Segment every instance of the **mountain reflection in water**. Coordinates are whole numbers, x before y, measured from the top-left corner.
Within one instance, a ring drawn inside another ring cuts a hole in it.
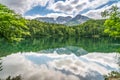
[[[5,57],[2,57],[2,63],[3,69],[0,73],[0,78],[4,79],[5,78],[9,76],[16,76],[20,74],[22,76],[23,80],[104,80],[104,79],[103,75],[107,74],[111,71],[118,71],[119,68],[117,62],[118,54],[116,53],[106,53],[108,54],[102,53],[89,53],[84,55],[78,56],[77,57],[74,53],[70,54],[65,54],[49,53],[47,54],[39,52],[40,53],[27,52],[29,53],[18,53],[9,55]]]

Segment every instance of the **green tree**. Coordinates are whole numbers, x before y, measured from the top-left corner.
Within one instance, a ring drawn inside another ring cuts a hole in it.
[[[28,31],[28,27],[26,25],[27,21],[26,23],[26,20],[19,15],[15,14],[14,11],[13,11],[9,9],[5,6],[1,4],[0,5],[0,37],[2,37],[10,41],[18,41],[22,40],[24,36],[29,35],[30,35]]]
[[[107,75],[103,76],[105,77],[105,80],[120,80],[120,72],[113,71]]]
[[[104,34],[103,29],[103,25],[105,20],[93,20],[91,19],[82,24],[75,27],[76,31],[76,35],[84,37],[100,37],[104,36],[103,32]]]
[[[116,6],[112,6],[111,9],[107,10],[106,10],[100,14],[104,17],[108,17],[108,20],[107,18],[104,24],[105,28],[104,32],[108,34],[109,34],[109,36],[117,38],[120,38],[120,15],[119,8]]]

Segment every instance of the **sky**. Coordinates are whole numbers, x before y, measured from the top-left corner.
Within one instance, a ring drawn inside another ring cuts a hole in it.
[[[78,14],[79,14],[92,18],[96,19],[100,19],[101,17],[100,13],[106,9],[108,9],[113,5],[118,5],[116,6],[120,7],[120,0],[0,0],[0,3],[5,5],[9,7],[9,8],[13,10],[17,13],[18,13],[27,18],[44,17],[55,17],[53,18],[60,16],[69,16],[73,17]]]

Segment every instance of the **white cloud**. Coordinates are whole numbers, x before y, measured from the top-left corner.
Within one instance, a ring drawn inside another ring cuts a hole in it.
[[[48,9],[50,9],[57,12],[62,12],[63,13],[75,15],[80,13],[82,11],[86,9],[94,10],[96,8],[110,1],[111,0],[66,0],[65,2],[63,1],[59,1],[48,7]]]
[[[27,19],[33,19],[39,17],[50,17],[57,18],[59,16],[65,16],[63,17],[68,16],[74,17],[72,16],[74,15],[70,15],[62,13],[51,13],[44,16],[40,15],[36,14],[38,15],[34,15],[28,16],[30,15],[27,16],[23,16]]]
[[[14,10],[18,13],[24,15],[24,13],[31,9],[35,6],[39,5],[42,6],[46,6],[44,5],[49,4],[47,5],[47,9],[49,9],[55,11],[55,13],[51,13],[46,15],[47,16],[53,16],[55,17],[59,15],[70,15],[74,16],[87,9],[88,9],[88,12],[86,13],[84,13],[84,15],[94,18],[100,18],[100,11],[104,10],[104,8],[99,9],[95,10],[95,8],[96,8],[112,0],[70,0],[62,1],[58,0],[56,3],[55,0],[0,0],[0,4],[1,3],[8,6],[10,8]],[[25,17],[34,18],[35,16],[38,17],[36,16],[41,16],[40,13],[39,15],[27,16]],[[118,2],[118,6],[120,6],[120,2]]]
[[[117,5],[120,9],[120,2],[116,3],[115,3],[109,6],[107,4],[106,6],[96,10],[91,10],[86,13],[82,14],[91,18],[98,19],[102,19],[101,12],[105,11],[103,10],[107,10],[110,9],[113,5]]]
[[[103,7],[103,8],[95,10],[91,10],[86,13],[85,13],[81,15],[88,16],[90,18],[101,19],[102,18],[101,13],[102,12],[109,7]]]
[[[66,0],[65,2],[63,1],[59,1],[48,7],[48,9],[49,9],[60,12],[68,14],[72,14],[73,15],[79,13],[80,10],[77,9],[76,6],[81,6],[81,8],[85,8],[82,6],[86,6],[82,4],[86,4],[87,6],[88,0],[80,1],[82,0]]]
[[[97,19],[101,19],[102,17],[101,16],[101,12],[98,10],[90,10],[90,11],[82,15],[87,16],[90,18],[92,18],[95,19],[93,18]]]
[[[110,1],[108,0],[95,0],[91,2],[89,2],[88,6],[87,4],[87,8],[90,7],[88,8],[94,9],[100,6],[101,5],[105,4],[106,3]]]
[[[35,53],[29,52],[31,53],[20,53],[12,54],[2,58],[2,66],[3,70],[1,71],[0,72],[0,78],[5,78],[9,76],[14,76],[21,75],[23,79],[24,80],[89,80],[87,79],[94,80],[103,80],[103,76],[101,75],[104,75],[111,71],[118,70],[119,68],[118,64],[115,62],[118,56],[116,56],[116,53],[111,53],[107,54],[101,53],[90,53],[79,57],[72,54],[70,55],[62,54],[64,55],[54,54],[49,54]],[[94,65],[94,69],[93,67]]]
[[[36,14],[38,15],[32,15],[22,16],[25,17],[27,19],[33,19],[39,17],[45,17],[41,15]]]
[[[59,1],[57,2],[52,5],[47,7],[47,8],[55,11],[62,12],[64,13],[72,11],[72,6],[70,5],[68,5],[68,1],[64,2],[63,1]],[[65,11],[66,9],[66,12]]]
[[[74,15],[70,15],[62,13],[49,13],[51,14],[47,14],[46,17],[52,17],[57,18],[59,16],[65,16],[63,17],[68,16],[74,17],[72,16]]]
[[[33,7],[37,5],[45,6],[49,0],[0,0],[0,4],[1,3],[5,5],[14,10],[15,10],[15,12],[22,14],[23,14],[29,10]]]

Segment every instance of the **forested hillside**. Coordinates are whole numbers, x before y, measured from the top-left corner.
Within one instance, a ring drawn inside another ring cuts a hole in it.
[[[103,25],[105,20],[89,20],[86,22],[77,26],[67,26],[59,24],[55,24],[42,22],[35,20],[29,20],[27,25],[29,28],[29,32],[31,33],[31,37],[101,37],[105,36],[104,31],[104,27]]]
[[[10,41],[19,41],[25,38],[26,37],[109,37],[109,34],[105,34],[104,31],[106,32],[104,25],[105,20],[92,20],[92,19],[87,21],[87,22],[84,23],[76,26],[67,26],[59,24],[54,24],[50,23],[42,22],[35,20],[29,20],[25,19],[19,15],[17,14],[13,11],[9,9],[3,5],[0,4],[0,37]],[[106,22],[105,24],[107,24]]]
[[[25,25],[27,24],[26,20],[19,15],[17,14],[13,11],[9,9],[5,6],[0,4],[0,37],[2,37],[7,40],[10,41],[15,41],[13,40],[18,41],[19,41],[23,39],[24,36],[29,35],[30,35],[28,31],[29,28]]]

